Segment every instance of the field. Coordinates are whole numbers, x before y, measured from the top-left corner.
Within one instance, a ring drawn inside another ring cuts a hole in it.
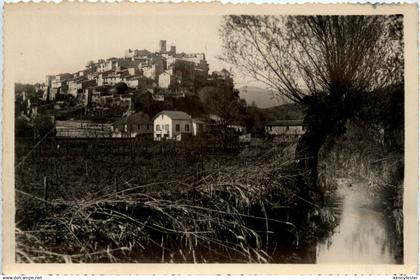
[[[93,144],[67,143],[52,140],[34,148],[28,143],[16,141],[16,230],[17,250],[16,257],[18,262],[189,262],[193,263],[222,262],[314,262],[315,254],[314,249],[315,231],[313,225],[307,225],[308,203],[300,197],[292,162],[293,147],[264,145],[222,151],[214,148],[166,143],[144,143],[116,144],[110,147],[97,142]]]

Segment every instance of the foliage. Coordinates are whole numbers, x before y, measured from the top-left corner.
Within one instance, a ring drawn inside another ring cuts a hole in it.
[[[24,118],[20,117],[17,117],[15,120],[15,137],[32,137],[34,134],[34,129],[30,122]]]
[[[334,93],[343,95],[348,87],[356,91],[369,91],[402,81],[403,73],[402,44],[402,16],[240,16],[227,16],[221,30],[224,46],[224,56],[225,60],[238,66],[246,72],[295,102],[302,102],[304,95],[315,95],[321,92]]]
[[[92,69],[95,65],[95,62],[93,60],[89,60],[86,64],[86,68],[88,69]]]
[[[35,87],[35,86],[31,84],[27,84],[15,83],[15,93],[20,93],[25,92],[29,94],[34,94],[36,92]]]
[[[239,93],[230,88],[211,87],[207,87],[200,90],[199,97],[201,102],[205,107],[207,113],[216,115],[223,119],[223,122],[230,123],[236,123],[240,121],[240,115],[241,111],[244,107],[244,103],[239,98]]]
[[[54,132],[55,126],[54,122],[51,116],[49,115],[43,114],[39,114],[41,115],[36,116],[34,120],[34,128],[36,137],[42,138],[43,137],[48,135],[49,136],[55,136]]]
[[[111,86],[107,85],[104,85],[96,87],[96,91],[100,92],[102,94],[106,95],[110,94]]]
[[[302,120],[304,117],[304,107],[301,105],[294,103],[287,103],[289,104],[285,104],[270,108],[261,109],[262,114],[263,114],[268,121],[283,120]]]
[[[261,111],[254,105],[256,104],[250,104],[252,105],[245,107],[245,112],[243,118],[244,123],[247,131],[251,132],[258,135],[263,136],[265,131],[265,128],[264,123],[265,117]]]
[[[118,94],[122,94],[127,93],[125,92],[129,89],[128,88],[127,84],[123,82],[118,82],[120,83],[117,83],[114,87],[116,91]]]
[[[401,263],[403,256],[403,212],[404,170],[404,153],[398,150],[388,150],[384,142],[386,135],[377,127],[371,126],[367,126],[362,123],[351,121],[348,125],[349,128],[347,133],[339,137],[330,137],[327,141],[320,153],[320,165],[329,168],[322,168],[322,173],[319,178],[325,183],[322,185],[332,185],[324,182],[330,182],[337,178],[351,178],[356,182],[360,181],[365,185],[370,195],[374,197],[377,205],[388,218],[392,234],[397,262]]]
[[[193,116],[201,116],[204,112],[203,105],[197,97],[193,96],[186,96],[183,98],[178,98],[167,96],[165,97],[165,101],[159,101],[153,100],[152,96],[149,92],[144,93],[138,92],[133,97],[133,107],[136,112],[143,112],[147,114],[152,117],[158,113],[163,110],[176,110],[185,112]]]
[[[138,181],[141,174],[127,180],[96,176],[82,175],[69,184],[74,188],[82,188],[82,195],[75,197],[68,191],[62,194],[64,199],[49,199],[46,211],[42,199],[38,207],[24,203],[26,197],[37,196],[35,191],[17,192],[20,203],[16,206],[20,217],[26,218],[31,210],[43,213],[30,227],[22,221],[16,230],[17,246],[16,257],[18,262],[185,262],[190,263],[219,262],[249,262],[256,263],[298,261],[296,254],[308,245],[308,232],[305,226],[305,203],[297,194],[298,186],[294,184],[295,172],[286,158],[287,152],[278,147],[267,147],[259,152],[257,159],[242,157],[228,164],[223,160],[205,169],[197,176],[185,176],[178,178],[179,174],[173,174],[174,170],[166,167],[150,181],[142,182]],[[80,181],[83,176],[90,180],[98,179],[96,191],[87,189],[88,183]],[[54,197],[60,197],[60,187],[56,185]],[[165,181],[160,173],[172,172]],[[180,165],[179,157],[173,157],[175,165]],[[94,172],[105,171],[96,164]],[[119,168],[124,168],[124,161],[118,160]],[[19,188],[30,189],[23,181]],[[22,172],[30,172],[27,168],[22,167]],[[294,256],[293,260],[283,256]],[[158,167],[165,161],[159,161]],[[32,203],[40,202],[32,199]]]
[[[317,187],[318,165],[318,154],[328,136],[333,135],[339,136],[346,131],[346,121],[353,117],[361,105],[362,96],[396,84],[403,85],[403,64],[402,16],[264,16],[232,15],[226,16],[221,31],[224,48],[224,59],[228,62],[234,64],[253,77],[277,91],[277,93],[305,107],[304,123],[306,130],[299,140],[296,150],[297,165],[304,173],[301,183],[308,186],[308,200],[318,200],[322,195]],[[369,117],[363,121],[372,122]]]
[[[378,90],[377,90],[368,95],[360,95],[355,99],[360,99],[354,103],[358,104],[352,119],[356,123],[371,132],[375,131],[382,131],[384,140],[384,146],[387,152],[396,151],[404,151],[404,91],[402,85],[395,85]]]

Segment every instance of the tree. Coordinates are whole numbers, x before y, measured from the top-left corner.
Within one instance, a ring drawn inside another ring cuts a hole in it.
[[[402,16],[232,16],[226,16],[221,31],[221,36],[223,40],[224,58],[227,62],[234,64],[254,78],[264,83],[292,101],[304,105],[306,112],[304,120],[306,132],[299,140],[296,149],[297,166],[305,172],[305,185],[310,188],[308,192],[308,198],[316,198],[317,164],[318,152],[329,135],[344,133],[346,120],[352,117],[360,104],[358,96],[370,93],[390,85],[403,83],[403,63]]]
[[[30,95],[34,94],[35,93],[35,89],[34,85],[28,84],[15,83],[15,94],[25,92]]]
[[[36,137],[40,138],[48,136],[55,136],[55,130],[54,132],[55,127],[54,123],[50,115],[44,114],[42,114],[37,116],[34,120],[34,124],[33,124],[35,135]]]
[[[201,102],[204,106],[207,113],[216,115],[220,117],[224,122],[229,123],[235,122],[239,121],[240,117],[240,110],[243,104],[239,98],[239,93],[235,90],[231,90],[227,88],[219,87],[206,87],[201,89],[198,95]]]
[[[264,128],[263,121],[265,118],[261,111],[256,105],[254,101],[250,105],[246,106],[246,111],[244,115],[244,121],[246,128],[246,130],[255,134],[262,135],[263,135],[264,131]]]
[[[239,92],[230,87],[204,87],[199,92],[199,98],[204,107],[205,111],[209,114],[214,114],[221,119],[217,122],[213,132],[222,143],[226,147],[230,140],[232,140],[233,132],[228,126],[234,124],[242,123],[242,114],[244,113],[246,105],[243,100],[239,98]]]
[[[120,82],[116,84],[115,87],[116,90],[118,94],[124,94],[128,89],[128,88],[127,84],[123,82]]]
[[[17,117],[15,120],[15,137],[32,137],[34,134],[34,130],[30,123],[25,119],[21,117]]]
[[[86,67],[87,69],[91,69],[95,67],[95,62],[92,60],[91,60],[87,62]]]

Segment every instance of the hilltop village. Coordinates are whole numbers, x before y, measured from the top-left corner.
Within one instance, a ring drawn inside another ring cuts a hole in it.
[[[111,137],[118,138],[147,137],[156,141],[167,140],[181,140],[195,136],[203,135],[207,137],[220,135],[244,142],[250,141],[252,134],[278,138],[282,141],[293,141],[305,131],[301,120],[274,120],[266,121],[255,108],[250,108],[235,89],[232,75],[227,69],[209,72],[209,66],[204,53],[191,53],[177,52],[176,46],[172,45],[168,48],[165,40],[161,40],[157,52],[143,49],[127,49],[122,57],[115,57],[88,62],[83,70],[72,73],[64,73],[46,76],[45,82],[32,85],[17,84],[15,89],[16,99],[16,133],[18,137],[50,135],[71,138]]]

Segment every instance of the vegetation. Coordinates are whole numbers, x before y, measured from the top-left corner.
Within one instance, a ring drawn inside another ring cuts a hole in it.
[[[404,152],[396,150],[387,150],[383,144],[384,135],[381,131],[375,130],[357,122],[350,122],[348,125],[348,132],[340,137],[336,138],[330,137],[320,153],[320,165],[322,168],[320,171],[320,180],[324,184],[332,181],[336,178],[352,178],[353,184],[359,182],[367,188],[368,192],[374,200],[377,210],[385,214],[389,223],[388,231],[391,233],[395,258],[398,264],[403,262],[403,214],[404,172]]]
[[[133,109],[153,116],[163,110],[181,110],[195,117],[208,114],[220,117],[212,135],[222,139],[223,149],[210,149],[200,136],[182,143],[150,141],[141,137],[124,142],[114,139],[113,143],[89,142],[60,142],[53,138],[30,144],[16,141],[16,258],[18,262],[251,262],[255,263],[278,262],[315,263],[315,244],[330,234],[339,221],[339,198],[335,196],[336,178],[349,177],[365,182],[371,194],[380,197],[378,205],[389,217],[395,237],[398,258],[402,258],[402,203],[404,166],[403,161],[404,95],[402,45],[402,18],[398,16],[309,16],[286,17],[264,16],[226,16],[221,32],[226,59],[295,103],[262,110],[243,101],[232,85],[200,87],[194,96],[176,97],[165,96],[165,102],[158,101],[145,89],[134,92]],[[263,135],[265,123],[278,119],[304,119],[305,132],[296,145],[288,146],[259,142],[229,150],[227,146],[232,142],[228,124],[244,124],[253,135]],[[16,121],[17,136],[27,136],[24,130],[32,130],[35,141],[45,138],[54,128],[47,114],[39,114],[30,124],[23,116]],[[97,88],[104,95],[115,93],[124,94],[132,91],[123,82],[114,87],[104,86]],[[121,108],[108,107],[109,115],[104,116],[92,109],[94,118],[110,120],[110,115],[122,115]],[[19,90],[33,91],[26,85],[19,85]],[[80,108],[72,114],[83,113]]]
[[[24,92],[28,93],[30,95],[37,93],[35,85],[30,84],[26,84],[16,83],[15,86],[15,94],[18,94]]]
[[[225,155],[197,154],[179,150],[175,155],[173,150],[156,149],[151,146],[133,159],[129,153],[118,154],[83,151],[77,146],[65,153],[62,146],[54,153],[49,149],[41,148],[17,168],[16,196],[17,246],[17,261],[22,262],[260,262],[314,262],[315,255],[307,254],[308,248],[314,253],[315,228],[304,221],[302,209],[307,202],[301,197],[295,184],[296,172],[290,165],[290,147],[263,147],[245,151],[240,155]],[[42,184],[44,176],[48,178],[49,191],[46,198]]]
[[[50,116],[46,115],[38,115],[34,120],[34,127],[35,137],[40,138],[42,138],[46,136],[54,136],[55,125],[53,120]]]
[[[220,32],[224,41],[224,56],[227,61],[239,67],[244,71],[273,89],[288,99],[304,106],[306,133],[300,138],[296,153],[299,168],[306,172],[303,181],[308,186],[307,198],[316,201],[321,195],[316,185],[317,177],[318,153],[328,136],[345,133],[346,120],[352,117],[359,104],[354,104],[354,96],[361,94],[366,95],[390,85],[403,83],[403,75],[402,16],[291,16],[287,17],[271,16],[227,16]]]

